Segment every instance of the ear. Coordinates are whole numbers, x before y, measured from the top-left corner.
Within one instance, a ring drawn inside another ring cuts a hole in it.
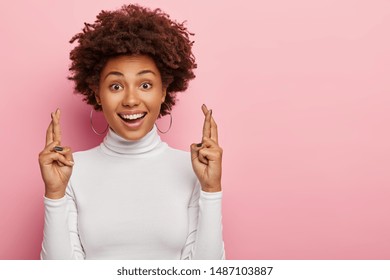
[[[92,86],[91,89],[94,93],[95,97],[96,100],[99,105],[101,105],[101,100],[99,94],[98,87],[94,86]]]
[[[167,91],[166,93],[167,89],[166,87],[163,87],[162,96],[161,103],[164,103],[166,97]]]
[[[101,101],[100,97],[96,92],[95,94],[95,98],[98,104],[101,105]]]

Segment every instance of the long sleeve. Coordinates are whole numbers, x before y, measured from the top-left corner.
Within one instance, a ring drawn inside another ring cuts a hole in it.
[[[42,246],[41,259],[47,259],[162,259],[224,259],[224,246],[222,236],[221,209],[222,193],[210,193],[202,192],[197,178],[192,169],[190,153],[170,148],[166,143],[162,143],[155,129],[139,141],[131,141],[121,138],[110,130],[103,143],[95,148],[73,154],[75,163],[65,197],[55,200],[44,198],[45,212],[44,238]]]
[[[51,199],[44,197],[45,220],[44,223],[44,235],[41,253],[41,259],[84,259],[85,255],[82,248],[77,229],[77,209],[72,196],[67,193],[62,199]]]
[[[201,191],[199,185],[196,186],[189,207],[189,234],[184,248],[182,252],[182,259],[225,259],[225,254],[222,233],[222,217],[221,213],[222,199],[222,192],[212,193]]]

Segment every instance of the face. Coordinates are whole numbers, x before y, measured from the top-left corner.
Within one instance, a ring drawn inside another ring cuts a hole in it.
[[[120,136],[128,140],[138,140],[150,132],[160,112],[161,104],[165,101],[166,90],[163,86],[160,73],[151,57],[140,55],[132,55],[130,56],[121,56],[110,59],[101,72],[99,86],[96,95],[97,102],[101,104],[104,115],[110,127]]]

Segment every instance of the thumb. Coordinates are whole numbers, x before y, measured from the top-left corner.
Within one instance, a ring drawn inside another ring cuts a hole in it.
[[[207,165],[208,165],[208,161],[206,157],[201,152],[201,151],[204,147],[202,143],[198,143],[200,144],[192,144],[191,147],[191,159],[193,164],[197,164],[201,163]]]
[[[69,163],[71,165],[75,164],[74,163],[74,161],[71,148],[69,147],[65,147],[57,146],[54,148],[58,148],[56,150],[57,153],[62,154]]]
[[[198,153],[199,151],[202,147],[202,143],[196,144],[197,143],[192,143],[190,147],[192,160],[194,160],[197,156],[198,158]]]

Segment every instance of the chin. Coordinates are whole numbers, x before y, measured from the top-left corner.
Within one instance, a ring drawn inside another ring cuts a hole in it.
[[[119,130],[119,133],[114,130],[118,135],[127,140],[132,141],[136,141],[142,139],[146,134],[150,132],[152,128],[148,129],[141,129],[143,128],[136,130],[133,131],[129,130],[125,131],[123,130]]]

